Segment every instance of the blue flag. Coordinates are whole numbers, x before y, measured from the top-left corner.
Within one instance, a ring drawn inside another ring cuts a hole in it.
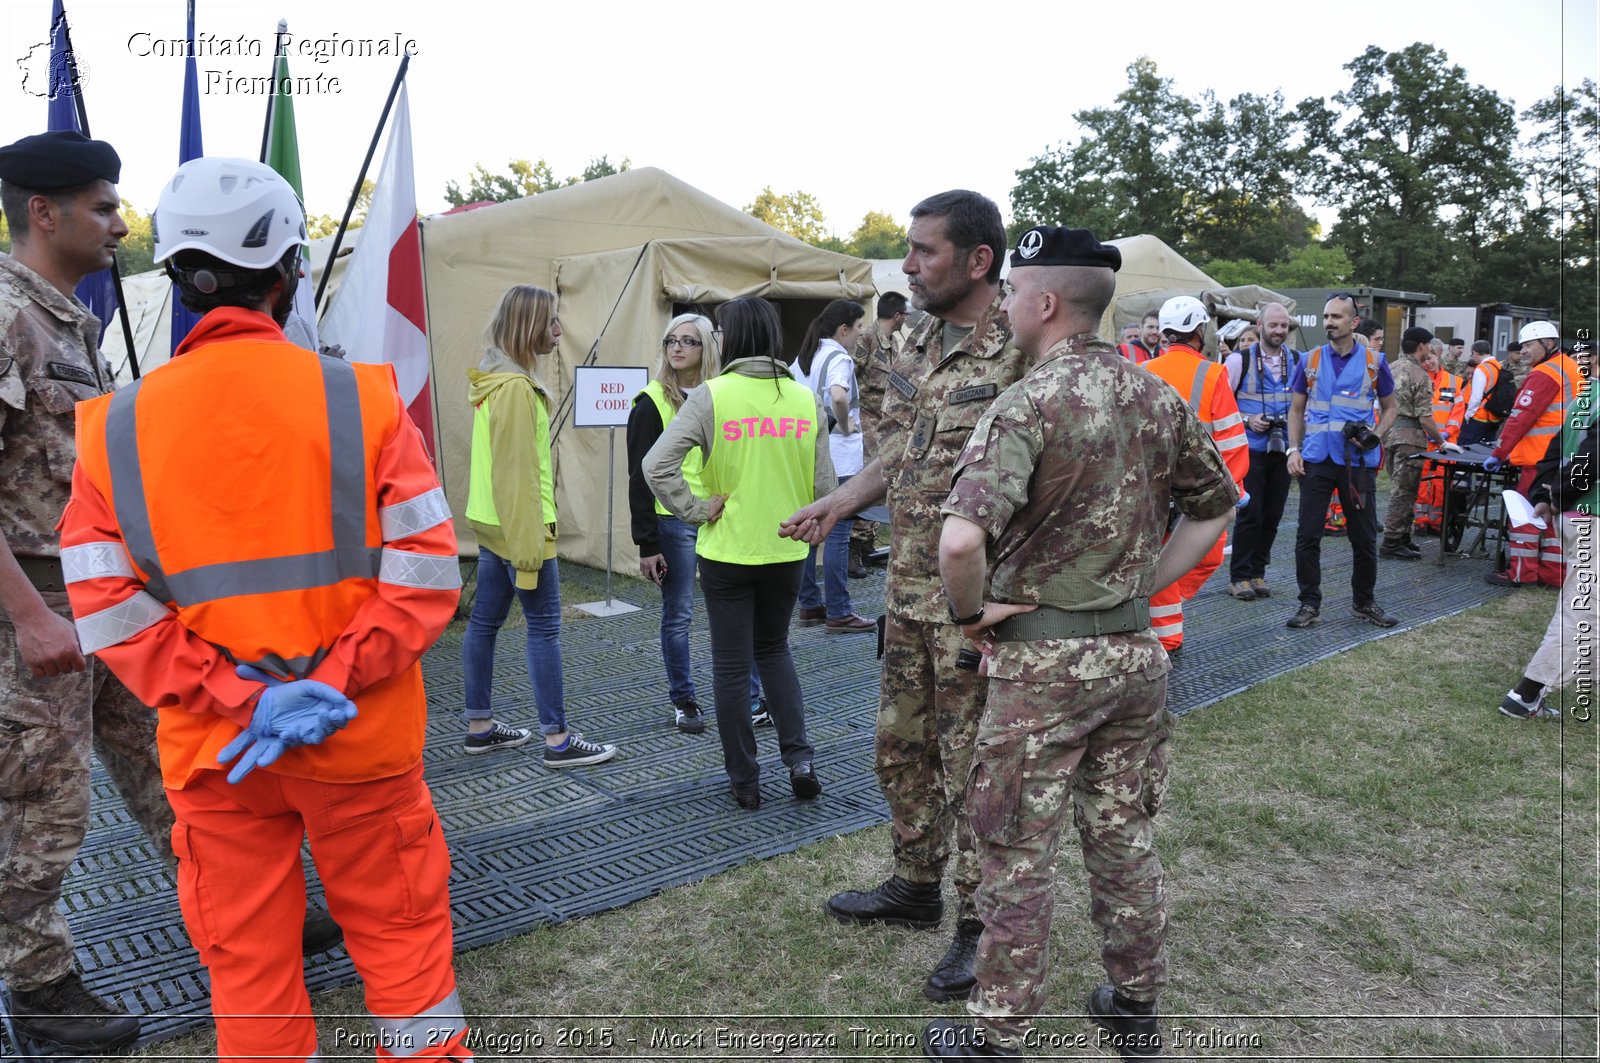
[[[195,0],[187,0],[187,44],[180,127],[179,165],[203,156],[197,70],[195,56]],[[171,303],[171,349],[174,354],[200,318],[183,306],[174,288]]]
[[[81,98],[75,58],[72,53],[67,23],[62,0],[54,0],[52,12],[47,125],[49,131],[62,130],[84,132],[83,124],[80,120]],[[75,294],[100,320],[102,338],[116,314],[115,286],[109,268],[86,276],[76,288]]]

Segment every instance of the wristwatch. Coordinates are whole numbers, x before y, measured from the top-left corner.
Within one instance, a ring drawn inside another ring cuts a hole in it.
[[[984,608],[981,602],[978,609],[973,615],[966,617],[961,617],[957,615],[953,606],[947,602],[947,608],[952,621],[956,625],[962,627],[968,626],[976,623],[981,620],[984,614]]]
[[[1285,456],[1296,454],[1301,452],[1301,448],[1297,446],[1288,448],[1285,452]]]

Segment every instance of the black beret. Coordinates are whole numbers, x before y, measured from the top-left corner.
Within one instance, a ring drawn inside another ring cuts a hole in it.
[[[1405,330],[1402,336],[1402,343],[1427,344],[1433,340],[1434,334],[1429,330],[1420,326],[1414,326]]]
[[[1059,227],[1034,226],[1022,234],[1010,259],[1010,267],[1035,266],[1075,266],[1108,267],[1114,271],[1120,269],[1122,258],[1120,249],[1099,242],[1090,230]]]
[[[47,192],[77,187],[101,179],[116,184],[120,177],[121,160],[114,148],[106,142],[90,139],[75,131],[53,131],[25,137],[0,149],[0,180],[34,191]]]

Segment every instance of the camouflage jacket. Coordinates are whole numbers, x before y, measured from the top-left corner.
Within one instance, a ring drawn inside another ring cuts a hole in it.
[[[113,375],[98,351],[99,321],[79,300],[64,295],[43,278],[8,254],[0,254],[0,485],[0,530],[17,556],[59,557],[56,525],[68,501],[75,458],[75,403],[113,390]]]
[[[1168,521],[1169,499],[1184,516],[1201,521],[1228,513],[1240,495],[1209,434],[1179,394],[1158,377],[1134,365],[1097,337],[1088,333],[1060,342],[980,418],[957,464],[942,513],[958,515],[984,528],[990,539],[989,601],[1046,605],[1068,610],[1103,610],[1150,593]],[[1165,665],[1158,641],[1149,630],[1117,635],[998,644],[990,676],[1038,682],[1092,679]]]
[[[874,324],[864,330],[852,353],[859,392],[861,425],[864,437],[863,447],[866,460],[870,461],[878,455],[878,423],[891,362],[899,352],[900,344],[897,335],[884,336]]]
[[[1402,355],[1391,363],[1394,385],[1393,398],[1396,404],[1396,418],[1383,439],[1385,446],[1404,445],[1422,447],[1427,445],[1427,439],[1421,425],[1422,419],[1433,420],[1433,383],[1426,371],[1410,356]]]
[[[1000,311],[1001,297],[997,294],[966,340],[952,352],[942,352],[944,321],[927,314],[889,367],[879,426],[879,455],[888,490],[893,545],[886,592],[886,607],[898,617],[925,622],[949,623],[948,609],[938,574],[938,546],[941,528],[940,508],[949,492],[952,472],[971,431],[991,402],[1026,373],[1029,360],[1012,342],[1009,327]]]

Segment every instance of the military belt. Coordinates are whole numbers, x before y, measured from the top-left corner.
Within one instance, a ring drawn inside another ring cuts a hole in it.
[[[24,574],[39,592],[63,592],[66,588],[60,558],[41,558],[22,556],[15,557]]]
[[[1082,638],[1144,630],[1150,627],[1149,598],[1143,597],[1129,600],[1105,610],[1093,611],[1071,611],[1041,604],[1036,610],[1011,616],[993,628],[994,639],[1003,643],[1045,639]]]

